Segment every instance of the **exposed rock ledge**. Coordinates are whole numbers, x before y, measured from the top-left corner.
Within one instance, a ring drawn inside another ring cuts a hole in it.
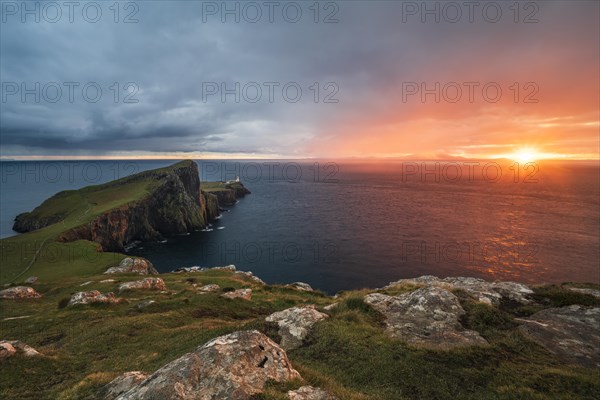
[[[153,266],[151,262],[143,258],[135,258],[127,257],[120,261],[118,266],[109,268],[104,274],[123,274],[128,273],[144,275],[157,274],[159,273]]]
[[[427,286],[409,293],[396,296],[391,296],[379,293],[373,293],[366,296],[364,300],[374,308],[386,317],[386,328],[387,332],[409,344],[424,347],[440,349],[448,349],[456,347],[474,345],[484,345],[488,342],[474,331],[464,329],[458,319],[466,313],[461,306],[457,297],[448,290],[433,286]]]
[[[282,339],[280,344],[284,350],[290,350],[300,347],[312,327],[318,322],[328,317],[328,315],[318,311],[312,306],[306,306],[304,307],[294,307],[281,311],[273,313],[266,318],[266,322],[274,322],[278,324],[279,328],[278,332]]]
[[[284,350],[259,331],[242,331],[215,338],[194,351],[183,356],[162,367],[149,377],[117,397],[118,400],[173,399],[249,400],[252,396],[262,392],[268,380],[279,382],[300,378],[299,374],[292,366]],[[123,382],[123,378],[118,378],[104,389],[110,391],[110,387]]]

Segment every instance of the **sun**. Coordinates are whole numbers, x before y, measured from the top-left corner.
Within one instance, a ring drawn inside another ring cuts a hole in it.
[[[533,148],[528,147],[526,148],[522,148],[515,152],[511,157],[516,161],[522,163],[527,163],[534,162],[540,158],[540,154],[537,150]]]

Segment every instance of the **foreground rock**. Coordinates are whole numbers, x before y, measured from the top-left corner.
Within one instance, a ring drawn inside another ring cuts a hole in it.
[[[133,258],[127,257],[120,262],[118,266],[109,268],[104,274],[118,274],[133,273],[143,275],[158,274],[158,272],[148,260],[141,258]]]
[[[585,307],[575,305],[566,307],[547,309],[534,314],[527,319],[519,320],[524,323],[518,329],[526,336],[544,347],[563,361],[577,363],[581,365],[593,368],[600,368],[600,308]]]
[[[267,322],[274,322],[278,324],[279,328],[278,332],[282,339],[280,344],[284,350],[290,350],[300,347],[313,325],[329,316],[318,311],[312,306],[305,307],[295,307],[271,314],[266,319]]]
[[[138,371],[133,371],[129,372],[125,372],[106,385],[100,390],[99,397],[105,400],[114,400],[120,395],[130,390],[148,378],[149,374]]]
[[[177,399],[248,400],[252,396],[262,392],[267,381],[283,382],[301,377],[291,365],[284,350],[259,331],[242,331],[219,337],[164,366],[138,385],[118,397],[119,400],[145,399]]]
[[[67,305],[69,306],[90,304],[95,303],[100,303],[115,304],[120,303],[125,301],[124,299],[118,298],[111,292],[103,294],[96,290],[81,292],[73,294]]]
[[[221,295],[222,297],[230,299],[240,298],[246,300],[250,301],[252,298],[252,289],[240,289],[229,292],[227,292]]]
[[[157,290],[162,291],[166,290],[166,285],[162,278],[145,278],[145,279],[137,281],[122,283],[124,284],[119,285],[119,294],[126,291],[137,290]]]
[[[220,286],[216,284],[207,284],[197,289],[201,292],[205,293],[216,292],[221,290]]]
[[[309,284],[302,282],[293,282],[295,283],[288,284],[283,287],[285,287],[301,291],[313,292],[314,290]]]
[[[514,282],[488,282],[482,279],[467,277],[450,277],[442,279],[432,276],[422,276],[422,277],[411,279],[403,279],[389,284],[385,289],[393,288],[399,286],[405,285],[426,286],[434,286],[449,290],[462,290],[473,296],[479,301],[491,305],[499,305],[502,300],[509,300],[523,304],[527,304],[532,301],[527,297],[533,293],[531,289],[525,285]]]
[[[428,286],[403,295],[395,296],[390,296],[378,293],[369,294],[365,298],[365,302],[383,314],[386,318],[386,330],[394,337],[399,338],[412,345],[438,349],[447,349],[464,346],[475,345],[484,345],[488,343],[477,332],[464,329],[458,320],[465,312],[456,296],[447,290],[433,286]]]
[[[315,388],[311,386],[304,386],[294,391],[288,391],[287,395],[290,400],[336,400],[336,398],[331,394],[329,392],[319,388]]]
[[[0,291],[0,299],[23,299],[38,298],[43,297],[36,290],[30,287],[22,286],[15,286],[17,287],[12,287]]]
[[[30,357],[41,356],[41,353],[40,353],[32,347],[20,341],[7,341],[3,340],[5,341],[0,341],[0,360],[12,357],[18,353],[22,354],[26,357]]]
[[[584,288],[568,287],[568,289],[574,292],[585,294],[593,296],[597,298],[600,298],[600,290],[593,289],[589,288]]]

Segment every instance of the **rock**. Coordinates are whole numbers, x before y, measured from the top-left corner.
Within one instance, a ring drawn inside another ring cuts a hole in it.
[[[156,303],[156,301],[152,300],[148,300],[138,303],[136,307],[141,310],[142,309],[146,308],[151,305]]]
[[[519,321],[525,323],[518,328],[524,335],[544,347],[564,362],[570,362],[593,368],[600,368],[600,330],[600,307],[584,307],[576,305],[566,307],[546,309],[536,313],[526,319],[519,319]]]
[[[252,299],[252,289],[240,289],[222,294],[221,296],[230,299],[240,298],[248,301]]]
[[[250,271],[247,272],[243,271],[236,271],[236,274],[239,274],[244,276],[261,285],[266,285],[266,284],[263,280],[256,276]]]
[[[587,294],[595,297],[600,298],[600,290],[593,289],[589,288],[584,288],[568,287],[569,290],[583,294]]]
[[[412,279],[403,279],[389,284],[383,289],[389,289],[394,287],[403,285],[428,286],[433,286],[443,288],[449,290],[462,290],[474,297],[479,301],[491,305],[499,305],[502,299],[514,301],[523,304],[527,304],[531,302],[528,297],[534,292],[525,285],[514,282],[488,282],[481,279],[469,277],[451,277],[440,279],[434,276],[423,276]]]
[[[241,331],[213,339],[204,345],[164,366],[135,387],[118,397],[118,400],[167,399],[248,400],[253,396],[262,392],[267,381],[280,382],[300,378],[299,373],[291,365],[284,350],[259,331]]]
[[[103,303],[115,304],[123,302],[125,300],[115,297],[114,293],[110,292],[105,294],[101,294],[98,290],[91,290],[93,291],[79,292],[74,294],[69,301],[68,306],[72,306],[80,304]]]
[[[98,398],[102,398],[104,400],[114,400],[120,395],[130,390],[148,378],[149,374],[138,371],[132,371],[130,372],[125,372],[103,387],[100,391]]]
[[[33,284],[37,282],[38,281],[38,277],[32,276],[28,278],[23,282],[26,284]]]
[[[279,333],[282,339],[280,344],[284,350],[290,350],[300,347],[314,324],[328,317],[329,316],[318,311],[312,306],[306,306],[304,307],[293,307],[282,311],[276,312],[266,317],[266,322],[276,322],[279,327]]]
[[[1,343],[0,341],[0,361],[11,357],[15,355],[16,354],[16,350],[10,343],[6,341],[2,341]]]
[[[223,270],[235,272],[236,270],[236,266],[232,264],[227,266],[215,267],[209,268],[196,266],[190,267],[186,267],[178,268],[172,271],[172,272],[177,273],[190,273],[203,272],[213,270]]]
[[[104,279],[106,280],[101,280],[100,283],[113,283],[117,281],[114,279]]]
[[[162,278],[146,278],[141,280],[130,282],[122,283],[119,287],[119,294],[125,291],[136,290],[157,290],[162,291],[166,290],[166,286]]]
[[[90,284],[94,283],[94,281],[87,281],[79,285],[82,286],[86,286]]]
[[[409,344],[436,349],[446,349],[463,346],[476,345],[484,345],[488,343],[477,332],[464,329],[458,319],[466,313],[461,306],[457,297],[447,290],[433,286],[427,286],[406,294],[395,296],[390,296],[378,293],[369,294],[365,298],[365,302],[386,316],[386,330],[394,337],[400,338]]]
[[[293,282],[295,283],[288,284],[283,287],[285,287],[290,288],[301,291],[313,292],[314,290],[309,284],[302,282]]]
[[[17,287],[12,287],[0,291],[0,299],[21,299],[38,298],[43,297],[36,290],[30,287],[24,286],[15,286]]]
[[[142,275],[158,274],[158,272],[148,260],[141,258],[133,258],[127,257],[120,262],[118,266],[109,268],[104,274],[136,273]]]
[[[199,291],[208,293],[209,292],[216,292],[221,290],[220,286],[216,284],[209,284],[198,288]]]
[[[16,340],[14,341],[0,341],[0,359],[11,357],[17,353],[22,353],[26,357],[30,357],[41,356],[41,353],[40,353],[32,347],[20,341]]]
[[[327,391],[319,388],[315,388],[311,386],[304,386],[294,391],[288,391],[287,395],[290,400],[337,400],[334,396]]]
[[[340,303],[338,302],[336,302],[324,307],[324,310],[328,311],[332,311],[334,309],[339,306]]]

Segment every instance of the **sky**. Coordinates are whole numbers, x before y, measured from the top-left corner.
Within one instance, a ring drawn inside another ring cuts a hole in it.
[[[600,138],[600,1],[483,2],[435,2],[351,1],[247,2],[151,1],[78,3],[73,9],[61,2],[23,2],[2,1],[0,31],[0,79],[2,83],[0,118],[0,155],[3,159],[64,158],[366,158],[390,157],[439,159],[512,157],[525,152],[536,158],[569,159],[599,159]]]

